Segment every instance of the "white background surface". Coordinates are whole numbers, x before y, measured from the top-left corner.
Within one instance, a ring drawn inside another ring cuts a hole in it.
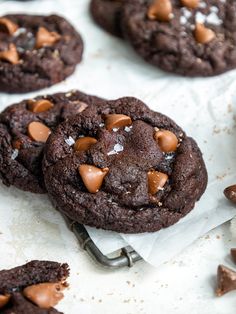
[[[88,313],[98,314],[175,313],[228,314],[235,313],[236,291],[217,299],[214,294],[216,268],[219,263],[224,263],[229,266],[233,266],[228,255],[230,248],[236,245],[229,232],[228,224],[220,227],[199,239],[177,256],[158,268],[154,268],[145,262],[139,262],[134,268],[115,271],[110,271],[99,268],[91,262],[85,253],[80,250],[74,237],[67,229],[60,215],[52,209],[47,197],[24,193],[13,188],[7,188],[0,185],[0,268],[13,267],[32,259],[48,259],[67,262],[71,265],[70,289],[58,308],[67,314]],[[107,34],[94,25],[88,14],[88,0],[48,1],[44,0],[27,3],[6,2],[0,5],[0,14],[11,12],[21,12],[44,13],[56,12],[65,16],[80,30],[85,42],[85,52],[83,62],[78,67],[76,73],[65,82],[46,90],[26,95],[11,96],[4,94],[0,95],[0,105],[1,109],[13,102],[36,95],[78,88],[84,91],[108,98],[114,98],[126,95],[133,95],[140,98],[153,108],[169,115],[190,134],[196,138],[203,152],[208,166],[210,181],[215,182],[217,189],[209,192],[199,204],[208,210],[212,203],[217,203],[217,211],[211,215],[219,215],[226,210],[232,215],[232,208],[222,197],[222,189],[235,180],[236,163],[235,138],[236,70],[219,77],[204,79],[187,79],[164,73],[147,64],[138,57],[126,43]],[[179,243],[172,234],[173,246],[179,247]]]

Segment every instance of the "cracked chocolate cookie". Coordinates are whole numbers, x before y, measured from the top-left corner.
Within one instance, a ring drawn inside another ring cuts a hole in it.
[[[81,112],[90,104],[99,104],[103,100],[97,97],[88,95],[75,90],[67,93],[58,93],[53,95],[39,96],[33,99],[25,100],[17,104],[12,105],[6,108],[0,115],[0,177],[5,185],[9,186],[13,185],[20,189],[36,193],[46,193],[41,166],[43,155],[44,146],[47,139],[52,130],[61,122],[68,118]],[[70,143],[70,136],[67,141]]]
[[[184,133],[182,129],[166,116],[151,110],[138,99],[128,97],[113,101],[109,101],[98,107],[90,106],[79,115],[69,119],[58,127],[51,135],[46,145],[43,166],[46,187],[54,205],[57,209],[76,221],[95,227],[128,233],[152,232],[169,226],[175,223],[192,209],[205,190],[207,182],[207,174],[202,155],[195,141]],[[69,137],[73,139],[70,144],[66,141]]]
[[[124,0],[92,0],[90,4],[90,11],[95,22],[108,32],[116,36],[121,37],[122,37],[122,34],[120,24],[122,8],[123,6]]]
[[[0,271],[0,312],[3,314],[47,314],[62,313],[57,311],[54,307],[64,296],[63,291],[68,285],[66,281],[69,275],[69,268],[68,264],[60,264],[56,262],[46,261],[32,261],[24,265],[16,267],[12,269]]]
[[[55,15],[45,16],[23,15],[8,15],[0,18],[0,91],[12,93],[22,93],[41,89],[57,83],[63,80],[74,72],[76,65],[81,61],[83,49],[83,43],[81,37],[73,27],[62,17]]]
[[[166,71],[188,76],[210,76],[222,73],[236,67],[236,0],[230,0],[224,1],[212,0],[128,0],[123,8],[122,17],[122,22],[124,33],[139,54],[147,61],[157,66]]]

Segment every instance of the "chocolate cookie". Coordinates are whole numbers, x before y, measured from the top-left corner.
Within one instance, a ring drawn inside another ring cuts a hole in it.
[[[90,4],[90,11],[95,22],[108,32],[116,36],[122,37],[121,26],[120,28],[121,13],[124,1],[125,0],[92,0]]]
[[[99,107],[89,106],[82,114],[69,119],[60,125],[50,137],[46,145],[43,166],[46,187],[55,207],[62,212],[78,222],[92,226],[127,233],[152,232],[169,226],[175,223],[189,212],[205,190],[207,182],[207,174],[201,152],[193,139],[186,136],[182,129],[166,116],[151,110],[139,100],[127,97],[108,102]],[[74,145],[67,143],[68,137],[73,139]]]
[[[58,124],[66,119],[70,116],[81,112],[90,104],[102,102],[102,100],[94,96],[90,96],[78,91],[73,91],[68,93],[60,93],[52,95],[40,96],[34,99],[26,100],[8,107],[0,114],[0,177],[5,185],[9,186],[13,185],[23,190],[38,193],[46,193],[41,167],[44,145],[50,133]],[[72,139],[68,135],[68,143]]]
[[[207,0],[203,1],[197,0],[128,0],[124,6],[122,22],[124,33],[137,51],[144,59],[166,71],[189,76],[210,76],[219,74],[236,67],[236,0],[221,1],[217,0]]]
[[[32,261],[24,265],[12,269],[0,271],[0,312],[3,314],[47,314],[62,313],[53,308],[63,297],[62,291],[69,285],[65,282],[69,274],[69,268],[68,264],[60,264],[56,262],[46,261]]]
[[[62,17],[55,15],[45,16],[23,15],[8,15],[0,18],[0,91],[14,93],[21,93],[41,89],[57,83],[63,80],[74,72],[76,66],[81,60],[83,49],[83,43],[81,37],[73,27]]]

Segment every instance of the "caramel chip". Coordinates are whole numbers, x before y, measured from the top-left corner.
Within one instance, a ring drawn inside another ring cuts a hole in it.
[[[218,267],[217,276],[217,285],[216,294],[217,296],[221,296],[228,292],[236,289],[236,272],[233,270],[223,265],[219,265]]]
[[[46,111],[50,109],[54,106],[53,103],[48,100],[44,99],[40,99],[42,100],[33,101],[35,100],[28,100],[28,109],[33,112],[36,113],[42,112]]]
[[[182,5],[190,9],[196,9],[199,5],[199,0],[181,0]]]
[[[38,49],[47,46],[51,46],[56,43],[56,42],[60,40],[61,37],[62,36],[55,32],[49,32],[46,28],[42,27],[40,27],[36,35],[36,48]]]
[[[170,0],[153,0],[153,1],[150,7],[149,7],[147,15],[150,20],[157,20],[162,22],[166,22],[170,21],[171,17],[172,9],[172,5]]]
[[[159,130],[155,132],[154,137],[162,151],[166,153],[176,151],[178,144],[178,140],[175,134],[172,132],[168,130]]]
[[[9,47],[9,49],[5,51],[0,51],[0,61],[1,59],[7,61],[12,64],[14,64],[14,65],[19,63],[19,56],[15,45],[14,44],[10,44]]]
[[[132,124],[132,121],[130,117],[126,115],[120,114],[107,114],[105,118],[105,123],[106,129],[110,131],[114,128],[118,128],[122,127],[129,126]]]
[[[92,193],[97,193],[101,187],[104,179],[110,169],[106,168],[101,169],[91,165],[84,164],[79,166],[79,172],[84,184],[89,192]]]
[[[19,27],[17,27],[19,26],[7,18],[0,18],[0,31],[2,30],[6,31],[11,35],[13,35]]]
[[[77,151],[87,151],[90,147],[96,143],[97,143],[97,140],[95,138],[89,137],[82,137],[80,138],[75,142],[74,146],[74,150]]]
[[[60,291],[64,289],[64,287],[62,284],[58,283],[40,283],[42,284],[31,285],[33,286],[26,287],[23,291],[24,296],[37,305],[41,308],[43,308],[47,309],[51,307],[54,307],[64,296],[62,292]]]
[[[51,132],[49,128],[40,122],[39,122],[33,121],[35,122],[31,122],[28,126],[28,133],[31,138],[35,141],[42,142],[46,142]]]
[[[226,198],[230,200],[231,202],[236,203],[236,185],[234,185],[227,187],[224,191],[224,196],[225,194]]]
[[[206,44],[213,40],[216,36],[214,32],[210,29],[205,27],[204,24],[198,23],[196,23],[194,35],[197,42],[202,44]]]
[[[149,171],[148,174],[148,183],[149,193],[153,195],[157,193],[158,191],[159,190],[163,188],[166,183],[168,179],[168,176],[164,173],[156,171]]]
[[[4,307],[9,301],[10,299],[10,295],[1,295],[0,293],[0,309]]]

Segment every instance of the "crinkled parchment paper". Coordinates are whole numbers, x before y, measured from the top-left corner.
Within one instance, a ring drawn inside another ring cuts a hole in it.
[[[0,109],[20,100],[42,94],[52,93],[58,91],[66,91],[77,88],[89,93],[112,99],[124,96],[135,96],[143,100],[153,109],[161,112],[171,117],[191,136],[195,138],[203,152],[209,175],[209,182],[207,190],[192,212],[175,225],[155,233],[134,235],[127,235],[87,228],[89,233],[102,252],[109,253],[127,244],[131,245],[145,260],[153,265],[157,266],[171,258],[203,234],[235,216],[236,210],[224,197],[222,191],[228,185],[235,183],[236,163],[236,121],[235,117],[236,89],[236,70],[217,77],[192,79],[180,77],[165,73],[149,65],[139,58],[128,44],[107,34],[94,25],[88,13],[88,0],[52,1],[41,0],[33,2],[22,3],[11,1],[0,3],[0,13],[4,14],[9,12],[48,13],[55,12],[68,18],[82,34],[85,44],[85,51],[83,61],[77,68],[77,72],[64,82],[45,90],[25,95],[14,95],[0,94]],[[71,254],[75,257],[77,253],[75,241],[67,231],[60,214],[53,210],[46,196],[41,196],[24,193],[13,188],[6,188],[0,185],[0,231],[4,233],[5,237],[1,244],[1,248],[7,253],[4,261],[6,265],[16,262],[19,256],[36,257],[40,246],[41,255],[47,257],[47,247],[56,251],[60,245],[71,248]]]

